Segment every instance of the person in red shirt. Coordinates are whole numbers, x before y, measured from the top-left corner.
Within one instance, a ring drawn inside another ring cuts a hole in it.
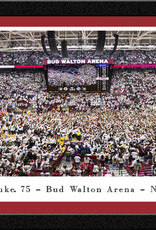
[[[97,157],[96,153],[93,153],[92,158],[92,163],[95,164],[97,163]]]

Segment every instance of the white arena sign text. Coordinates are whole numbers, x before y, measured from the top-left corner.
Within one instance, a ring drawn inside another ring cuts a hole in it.
[[[61,59],[63,60],[59,59],[55,59],[53,60],[47,60],[47,64],[109,64],[109,60],[105,59]]]

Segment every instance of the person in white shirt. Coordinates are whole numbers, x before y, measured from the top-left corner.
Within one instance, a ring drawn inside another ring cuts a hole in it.
[[[79,168],[81,159],[80,156],[76,155],[74,158],[76,166],[76,170],[77,169]]]

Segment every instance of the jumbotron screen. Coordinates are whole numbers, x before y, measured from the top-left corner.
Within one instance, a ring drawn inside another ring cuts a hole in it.
[[[107,91],[108,87],[108,67],[105,65],[94,65],[86,64],[84,65],[57,65],[49,66],[48,69],[48,89],[49,91],[60,92],[103,92]]]

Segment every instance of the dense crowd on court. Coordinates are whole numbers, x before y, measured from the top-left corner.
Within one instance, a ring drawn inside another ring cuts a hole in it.
[[[100,58],[104,58],[106,59],[113,58],[115,63],[118,64],[156,64],[156,51],[154,50],[147,51],[145,50],[116,50],[116,52],[112,55],[111,56],[111,51],[107,50],[106,49],[103,53]],[[0,52],[0,65],[20,65],[24,64],[31,65],[42,65],[44,59],[55,59],[55,57],[45,55],[44,52],[40,51],[16,51],[14,52]],[[85,50],[77,51],[69,50],[69,58],[72,59],[78,59],[76,58],[83,59],[90,59],[95,58],[95,51],[89,50]],[[60,55],[59,60],[61,57],[61,53]]]
[[[155,123],[155,88],[156,74],[154,70],[130,70],[122,69],[114,71],[112,82],[111,92],[99,94],[97,93],[68,93],[64,94],[47,92],[44,76],[43,72],[2,72],[0,75],[0,110],[0,176],[115,176],[115,171],[119,169],[119,176],[124,169],[129,176],[147,176],[156,175]]]

